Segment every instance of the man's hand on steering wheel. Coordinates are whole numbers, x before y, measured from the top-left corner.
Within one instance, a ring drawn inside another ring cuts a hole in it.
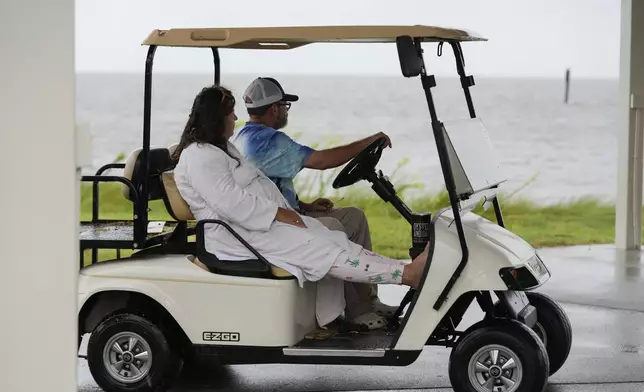
[[[386,143],[384,147],[388,147],[392,148],[392,144],[390,139],[388,135],[383,132],[379,132],[375,134],[370,138],[370,143],[380,138],[384,138],[386,139]]]
[[[391,142],[388,136],[382,132],[380,132],[367,139],[371,142],[348,163],[344,167],[336,177],[332,184],[333,188],[337,189],[351,185],[361,180],[366,179],[375,173],[375,168],[381,156],[382,151],[387,147],[391,147]]]

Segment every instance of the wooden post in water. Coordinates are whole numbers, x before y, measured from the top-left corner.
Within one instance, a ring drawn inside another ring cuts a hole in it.
[[[567,104],[569,99],[569,95],[570,79],[570,68],[566,69],[565,80],[565,103]]]

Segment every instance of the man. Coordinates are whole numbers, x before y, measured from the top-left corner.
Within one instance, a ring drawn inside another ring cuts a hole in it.
[[[304,168],[321,170],[338,167],[348,162],[377,138],[383,137],[387,138],[387,145],[391,146],[389,138],[382,132],[347,145],[318,151],[298,143],[280,130],[286,126],[288,121],[288,112],[292,102],[298,101],[298,96],[285,93],[280,84],[274,78],[257,78],[248,87],[242,97],[250,117],[250,119],[238,133],[235,141],[243,155],[276,184],[292,207],[300,213],[317,219],[330,229],[344,231],[350,240],[362,246],[368,250],[372,250],[368,222],[363,211],[355,207],[335,208],[332,202],[327,199],[321,198],[309,203],[299,200],[293,185],[294,177]],[[384,327],[387,323],[382,315],[391,315],[397,308],[382,304],[377,297],[377,286],[373,285],[345,282],[346,316],[349,321],[372,329]]]

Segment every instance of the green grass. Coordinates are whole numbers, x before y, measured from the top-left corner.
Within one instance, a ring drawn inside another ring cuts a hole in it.
[[[519,194],[535,180],[535,176],[517,189],[499,197],[503,212],[506,227],[526,240],[535,247],[612,243],[614,239],[615,206],[593,198],[583,198],[568,202],[550,205],[540,205],[520,198]],[[408,258],[408,249],[411,243],[410,226],[390,204],[385,204],[372,190],[361,191],[349,186],[337,206],[354,206],[362,209],[368,217],[374,250],[387,256],[397,258]],[[410,178],[397,178],[409,160],[403,159],[398,163],[398,167],[389,174],[390,181],[395,185],[398,194],[414,212],[436,212],[449,204],[446,192],[430,195],[409,197],[409,192],[423,189],[422,185]],[[100,217],[104,219],[132,219],[132,204],[122,197],[120,185],[103,183],[100,187]],[[308,175],[296,177],[296,189],[303,201],[311,201],[321,196],[342,168],[319,171],[308,171]],[[84,183],[81,189],[81,219],[91,220],[91,185]],[[151,201],[149,207],[150,220],[171,220],[162,201]],[[345,143],[337,138],[326,138],[310,146],[314,148],[324,148]],[[479,206],[474,211],[491,220],[495,220],[493,207],[484,212]],[[114,257],[114,251],[101,251],[100,258]],[[296,132],[290,135],[296,140],[302,135]],[[122,154],[114,160],[121,161],[126,157]]]
[[[506,227],[525,239],[535,247],[605,243],[614,242],[614,206],[591,198],[578,200],[559,204],[542,206],[525,200],[515,199],[516,195],[509,197],[500,197]],[[371,191],[368,193],[348,192],[338,206],[355,206],[364,210],[369,220],[374,250],[390,257],[407,258],[411,237],[409,225],[395,210],[390,204],[386,204]],[[100,186],[100,217],[106,219],[132,219],[132,204],[121,196],[120,186],[105,184]],[[435,212],[449,204],[445,192],[437,195],[413,198],[408,203],[411,209],[418,212]],[[81,192],[81,218],[88,221],[91,217],[91,187],[84,183]],[[171,220],[161,201],[152,201],[150,205],[150,220]],[[478,207],[475,211],[494,221],[494,208],[484,212]],[[113,257],[114,252],[102,253],[100,258]],[[318,193],[318,187],[311,193]],[[398,189],[399,194],[405,192]]]
[[[613,242],[614,233],[614,207],[595,200],[584,200],[549,206],[540,206],[527,201],[511,201],[505,202],[500,198],[506,227],[536,247],[541,247]],[[412,240],[408,223],[390,206],[374,200],[356,198],[343,200],[342,204],[352,204],[364,209],[370,221],[375,251],[397,258],[407,257],[407,248]],[[418,199],[410,203],[413,211],[435,212],[440,208],[449,205],[446,195]],[[480,208],[473,210],[491,220],[495,220],[493,207],[485,211]]]
[[[607,243],[614,242],[614,206],[591,198],[551,205],[539,205],[530,201],[509,199],[499,196],[506,227],[536,247]],[[375,251],[391,257],[400,258],[408,257],[408,248],[411,242],[410,226],[390,204],[386,204],[375,196],[356,195],[347,197],[338,204],[342,206],[352,205],[363,209],[368,217]],[[408,203],[411,209],[416,212],[428,212],[435,213],[442,208],[450,205],[446,193],[433,196],[416,198]],[[479,206],[473,211],[495,222],[494,210],[491,206],[486,212]]]

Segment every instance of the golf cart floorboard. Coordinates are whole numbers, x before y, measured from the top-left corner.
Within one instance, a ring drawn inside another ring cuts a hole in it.
[[[390,348],[395,338],[395,333],[379,330],[368,332],[362,332],[358,333],[352,332],[339,332],[332,336],[326,339],[317,339],[305,338],[292,348],[325,348],[355,350],[368,350]]]

